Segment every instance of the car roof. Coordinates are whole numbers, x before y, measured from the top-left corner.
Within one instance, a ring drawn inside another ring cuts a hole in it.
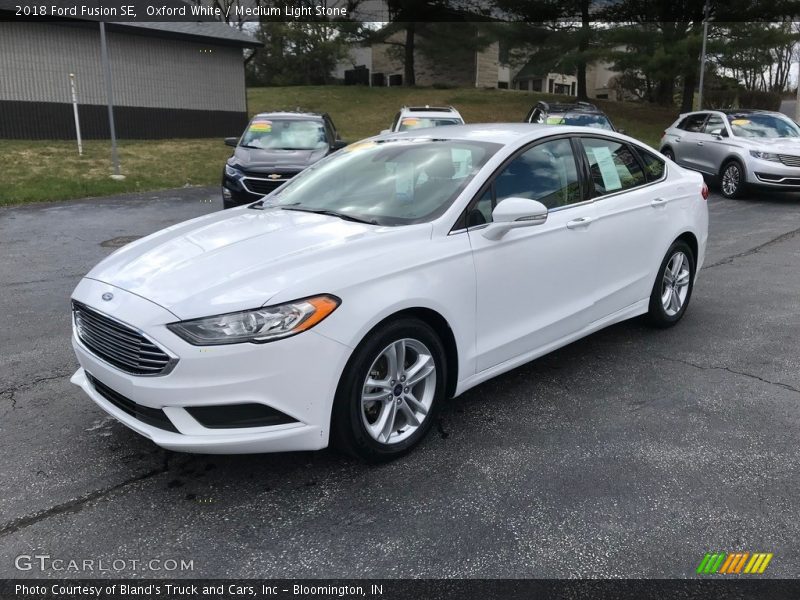
[[[272,112],[262,112],[257,114],[252,118],[276,118],[274,119],[287,118],[317,120],[322,119],[324,115],[320,113],[297,111],[276,111]]]
[[[413,106],[411,107],[405,106],[400,109],[400,117],[410,115],[427,118],[461,118],[460,114],[453,106],[445,107],[440,107],[426,106],[422,107],[418,106]]]
[[[691,115],[712,113],[713,112],[728,115],[751,114],[755,113],[762,114],[776,114],[786,116],[779,112],[760,109],[751,109],[744,108],[740,109],[706,109],[688,112],[679,114],[679,118],[683,118]]]
[[[585,127],[562,125],[553,125],[522,123],[484,123],[482,124],[450,125],[431,128],[419,129],[376,136],[381,139],[428,139],[491,142],[507,145],[524,137],[535,139],[552,134],[585,133],[619,136],[615,132]]]

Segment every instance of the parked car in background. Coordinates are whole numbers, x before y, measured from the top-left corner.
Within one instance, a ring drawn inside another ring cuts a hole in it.
[[[332,120],[328,114],[301,112],[271,112],[257,114],[250,122],[241,138],[226,138],[225,143],[235,148],[234,153],[227,161],[222,174],[223,208],[229,208],[255,201],[272,192],[305,168],[346,145],[341,139]]]
[[[73,346],[81,366],[71,379],[99,406],[132,429],[170,450],[209,453],[239,453],[319,449],[331,444],[372,461],[397,457],[419,443],[431,428],[445,399],[611,324],[643,314],[657,327],[673,326],[685,314],[707,245],[707,189],[701,176],[665,160],[647,146],[613,132],[594,129],[493,123],[439,128],[370,138],[319,162],[258,203],[201,217],[136,240],[105,259],[81,280],[73,294]]]
[[[800,190],[800,127],[792,120],[780,113],[753,109],[730,110],[707,110],[682,114],[663,134],[660,144],[661,153],[680,165],[719,179],[721,193],[728,198],[740,197],[749,184],[777,190]]]
[[[530,109],[523,122],[541,124],[583,126],[614,131],[618,131],[613,125],[607,115],[595,105],[586,102],[564,103],[549,103],[540,101]],[[624,132],[619,130],[620,134]]]
[[[406,131],[415,129],[464,124],[464,120],[458,111],[453,106],[443,107],[432,107],[427,105],[421,106],[403,107],[395,116],[389,129],[383,130],[381,134]]]

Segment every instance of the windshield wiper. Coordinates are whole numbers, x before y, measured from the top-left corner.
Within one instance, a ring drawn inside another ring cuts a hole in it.
[[[260,147],[247,144],[239,144],[239,147],[241,147],[253,149],[263,149]]]
[[[349,221],[373,225],[378,225],[378,221],[364,219],[347,214],[325,209],[314,209],[298,207],[289,207],[283,206],[281,210],[305,212],[316,214],[319,214],[336,217]]]

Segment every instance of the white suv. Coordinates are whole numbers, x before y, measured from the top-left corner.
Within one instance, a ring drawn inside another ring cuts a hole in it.
[[[465,121],[457,110],[451,106],[445,107],[433,107],[426,105],[423,107],[404,107],[395,115],[390,129],[383,130],[381,134],[406,131],[409,130],[427,128],[451,125],[463,125]]]

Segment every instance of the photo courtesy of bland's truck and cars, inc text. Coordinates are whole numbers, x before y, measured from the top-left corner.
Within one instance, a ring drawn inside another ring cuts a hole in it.
[[[38,4],[0,0],[0,307],[6,324],[0,335],[0,474],[0,596],[11,598],[531,598],[794,597],[800,590],[798,435],[800,431],[800,2],[690,0],[666,6],[624,1],[368,0],[282,3],[265,0],[59,1]]]

